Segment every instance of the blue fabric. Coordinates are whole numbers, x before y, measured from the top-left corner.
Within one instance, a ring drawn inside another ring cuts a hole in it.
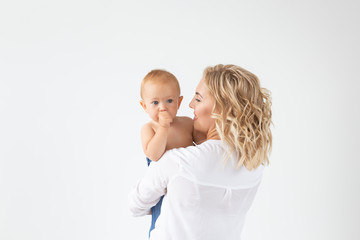
[[[149,232],[149,238],[151,232],[155,227],[156,220],[157,220],[161,212],[161,207],[163,199],[164,196],[162,196],[157,204],[151,208],[151,212],[152,216],[151,224]],[[146,158],[148,166],[150,165],[152,161],[148,158]]]

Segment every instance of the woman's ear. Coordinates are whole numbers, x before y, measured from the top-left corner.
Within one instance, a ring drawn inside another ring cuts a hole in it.
[[[183,99],[183,96],[180,96],[178,100],[178,110],[180,106]]]
[[[140,104],[143,108],[146,112],[146,102],[145,104],[144,100],[140,100]]]

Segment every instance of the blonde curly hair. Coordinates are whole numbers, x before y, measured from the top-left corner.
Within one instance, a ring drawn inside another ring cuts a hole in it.
[[[207,67],[204,71],[203,79],[210,92],[214,96],[215,102],[212,117],[215,118],[217,131],[222,139],[230,146],[231,152],[235,151],[240,155],[236,166],[239,168],[243,165],[249,170],[255,169],[261,164],[269,164],[269,155],[271,151],[272,143],[272,134],[270,129],[272,112],[271,111],[271,94],[267,89],[261,88],[259,80],[254,74],[236,65],[222,65],[221,64],[211,67]]]

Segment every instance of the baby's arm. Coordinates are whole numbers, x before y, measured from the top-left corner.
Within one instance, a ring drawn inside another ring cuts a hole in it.
[[[143,150],[145,154],[150,160],[154,161],[158,161],[165,151],[166,149],[167,140],[168,132],[168,128],[167,128],[160,126],[158,127],[156,133],[153,129],[150,123],[148,123],[143,126],[141,130],[141,137]]]

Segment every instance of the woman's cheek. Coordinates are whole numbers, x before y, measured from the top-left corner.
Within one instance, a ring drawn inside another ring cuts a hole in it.
[[[211,127],[215,124],[215,121],[212,117],[211,119],[211,115],[212,109],[209,107],[202,109],[201,116],[201,122],[198,123],[202,123],[201,124],[202,131],[207,133]]]

